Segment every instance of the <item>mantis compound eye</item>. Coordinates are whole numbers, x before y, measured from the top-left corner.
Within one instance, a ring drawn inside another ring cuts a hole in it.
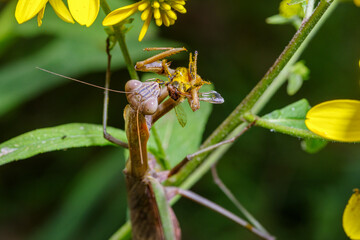
[[[142,113],[145,115],[150,115],[154,114],[158,107],[158,102],[157,98],[151,97],[153,98],[150,98],[144,102],[142,104]]]
[[[128,92],[132,92],[136,89],[142,85],[142,84],[143,83],[138,80],[130,80],[126,83],[125,87],[125,91]]]

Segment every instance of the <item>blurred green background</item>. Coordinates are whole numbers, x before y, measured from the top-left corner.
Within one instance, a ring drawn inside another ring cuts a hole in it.
[[[252,128],[234,144],[218,165],[219,175],[249,211],[278,239],[347,239],[341,227],[342,213],[354,187],[360,187],[360,148],[354,144],[329,143],[327,147],[313,156],[302,151],[299,139],[257,128]],[[102,13],[90,28],[65,23],[55,16],[51,7],[47,7],[42,27],[38,28],[35,19],[19,26],[14,19],[15,1],[1,0],[0,8],[0,143],[31,130],[74,122],[101,124],[103,91],[53,76],[34,68],[41,67],[103,86],[106,62],[104,47],[105,35],[101,27]],[[0,239],[106,239],[124,223],[126,218],[126,194],[123,174],[124,160],[122,149],[113,147],[93,147],[47,153],[0,167]],[[198,71],[203,78],[213,82],[217,91],[226,99],[224,104],[214,106],[204,136],[208,136],[247,94],[273,63],[295,32],[291,25],[269,25],[264,22],[267,17],[278,14],[278,0],[247,1],[191,0],[186,3],[187,14],[178,16],[176,24],[171,27],[151,28],[141,44],[136,40],[142,23],[136,14],[134,26],[126,37],[134,62],[148,57],[140,50],[145,47],[160,46],[186,46],[190,51],[199,50]],[[302,57],[311,71],[310,78],[295,96],[287,96],[285,85],[265,108],[263,114],[306,97],[312,106],[326,100],[342,98],[359,99],[359,85],[360,29],[356,23],[360,22],[360,10],[349,1],[340,5],[320,30]],[[182,199],[174,207],[183,231],[183,239],[260,239],[241,227],[211,211],[188,200]],[[213,183],[211,175],[207,174],[192,190],[237,213],[234,207]],[[109,125],[123,129],[122,110],[126,103],[125,96],[112,94],[110,101]],[[129,78],[117,46],[113,52],[114,57],[112,89],[121,89]],[[178,55],[176,64],[187,64],[187,54]],[[109,2],[113,9],[129,2],[113,0]]]

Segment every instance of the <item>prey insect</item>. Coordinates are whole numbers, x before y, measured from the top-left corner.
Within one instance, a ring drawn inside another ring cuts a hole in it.
[[[187,99],[194,112],[201,107],[199,101],[205,101],[213,103],[223,103],[222,97],[216,92],[199,93],[201,86],[206,83],[197,75],[196,70],[197,53],[195,53],[194,58],[190,55],[189,69],[179,69],[171,70],[169,62],[163,58],[184,50],[183,48],[174,50],[170,48],[162,48],[167,50],[157,55],[152,60],[147,59],[145,64],[137,64],[148,70],[150,66],[158,67],[160,60],[162,66],[155,71],[162,75],[162,71],[169,72],[168,81],[164,82],[159,80],[146,82],[141,82],[137,80],[131,80],[126,83],[125,91],[110,90],[110,66],[111,58],[108,41],[107,43],[108,64],[105,87],[98,87],[104,89],[103,133],[105,138],[114,143],[129,149],[130,156],[126,164],[125,171],[127,188],[133,239],[181,239],[181,233],[179,225],[175,215],[168,202],[177,194],[185,197],[204,205],[236,222],[264,239],[274,239],[265,231],[252,225],[223,208],[209,201],[190,191],[172,187],[164,187],[160,184],[171,175],[176,174],[177,170],[181,168],[181,164],[169,171],[158,172],[154,171],[154,157],[147,152],[147,144],[150,134],[150,130],[155,122],[186,99]],[[125,127],[128,143],[123,142],[107,133],[107,114],[109,95],[109,91],[125,93],[129,103],[124,109]],[[194,156],[213,148],[208,148],[187,156],[187,162]],[[188,76],[180,75],[180,72],[187,72]],[[78,82],[82,81],[70,78]]]
[[[162,50],[164,51],[145,60],[136,63],[135,68],[137,71],[148,72],[152,72],[161,75],[166,76],[168,80],[164,84],[168,91],[169,97],[178,103],[182,103],[186,99],[187,99],[192,110],[195,111],[200,108],[200,101],[203,101],[215,104],[220,104],[224,102],[224,100],[218,92],[214,91],[200,93],[199,90],[205,84],[211,84],[210,82],[203,80],[197,72],[197,63],[198,53],[196,50],[194,54],[195,55],[189,54],[189,64],[188,68],[184,67],[178,67],[174,69],[170,68],[171,63],[166,58],[170,56],[187,50],[184,48],[145,48],[144,51],[151,51]],[[179,105],[174,108],[180,124],[184,127],[186,123],[186,116],[180,105]]]

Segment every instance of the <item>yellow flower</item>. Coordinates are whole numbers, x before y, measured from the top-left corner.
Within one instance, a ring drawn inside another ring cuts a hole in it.
[[[69,9],[72,15],[77,22],[81,25],[85,25],[88,27],[92,25],[96,18],[98,14],[100,7],[100,0],[68,0],[68,3]]]
[[[360,7],[360,0],[354,0],[354,4],[358,7]]]
[[[360,194],[359,189],[354,189],[354,193],[353,194],[349,200],[343,214],[343,228],[345,232],[350,239],[355,240],[360,239]]]
[[[290,18],[294,16],[304,17],[304,12],[300,4],[287,5],[289,4],[291,0],[284,0],[280,3],[279,10],[280,15],[286,18]]]
[[[100,0],[68,0],[69,11],[66,6],[62,0],[19,0],[16,7],[15,14],[16,19],[20,25],[21,24],[31,19],[37,14],[38,26],[41,26],[44,13],[46,5],[49,2],[52,7],[57,15],[65,22],[74,23],[73,17],[79,24],[89,26],[94,22],[98,14],[100,5]]]
[[[144,22],[143,26],[140,32],[139,39],[137,40],[141,41],[145,35],[151,22],[152,16],[154,17],[156,25],[160,27],[163,23],[167,27],[175,23],[177,16],[174,10],[180,13],[186,13],[186,9],[184,8],[185,0],[142,0],[138,2],[127,6],[125,6],[117,9],[108,14],[103,21],[103,26],[110,26],[119,23],[124,20],[138,11],[142,12],[141,18]]]
[[[16,7],[15,13],[15,17],[19,24],[21,24],[31,19],[37,15],[38,26],[41,26],[46,4],[49,2],[53,8],[55,12],[63,21],[67,22],[74,23],[74,22],[70,13],[65,5],[62,1],[63,0],[19,0]]]
[[[317,105],[310,109],[307,113],[305,123],[308,129],[316,134],[325,138],[331,140],[346,142],[356,142],[360,141],[360,101],[354,100],[332,100]]]

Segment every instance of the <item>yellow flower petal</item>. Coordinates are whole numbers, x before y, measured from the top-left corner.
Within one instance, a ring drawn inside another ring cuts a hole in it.
[[[170,21],[168,17],[164,14],[162,14],[162,21],[166,27],[169,27],[170,25]]]
[[[142,40],[144,37],[149,27],[152,17],[152,13],[150,11],[150,14],[149,14],[147,19],[145,21],[140,32],[139,36],[138,41],[142,41]]]
[[[163,2],[161,4],[161,8],[164,10],[171,10],[171,6],[167,3]]]
[[[165,11],[165,12],[170,19],[177,20],[177,17],[175,12],[171,10],[167,11]]]
[[[147,1],[145,1],[139,5],[138,8],[139,11],[143,11],[149,6],[149,2]]]
[[[44,15],[46,4],[45,4],[43,8],[39,11],[37,18],[38,26],[39,28],[42,24],[42,20]]]
[[[153,8],[159,8],[160,7],[160,3],[158,1],[154,1],[152,5]]]
[[[173,8],[177,11],[183,14],[185,14],[187,12],[184,6],[180,4],[176,4],[172,5],[172,7]]]
[[[74,23],[73,19],[69,11],[66,6],[63,2],[62,0],[49,0],[49,2],[53,8],[58,17],[62,19],[64,21],[70,23]]]
[[[155,8],[154,11],[154,18],[156,19],[160,19],[161,17],[160,11],[159,8]]]
[[[357,240],[360,239],[360,194],[359,189],[355,189],[354,191],[356,191],[354,193],[349,200],[343,214],[343,227],[345,232],[349,238],[353,240]]]
[[[19,0],[16,7],[15,13],[15,17],[19,24],[21,24],[31,19],[43,9],[48,0]]]
[[[354,4],[358,7],[360,7],[360,0],[354,0]]]
[[[155,21],[156,25],[160,27],[162,24],[162,20],[160,17],[159,19],[155,19]]]
[[[86,25],[88,27],[92,25],[92,24],[95,20],[98,14],[100,5],[100,0],[68,0],[68,4],[71,14],[78,23],[82,25]]]
[[[347,142],[355,142],[360,141],[360,101],[354,100],[335,100],[331,101],[327,101],[313,107],[307,114],[306,118],[305,123],[309,130],[325,138],[332,140]]]
[[[186,2],[182,0],[176,0],[172,2],[177,3],[182,5],[185,5]]]
[[[146,21],[146,18],[147,20],[149,16],[151,11],[151,7],[147,7],[149,8],[145,9],[141,15],[141,19],[144,21]]]
[[[123,7],[119,8],[113,11],[106,16],[102,23],[105,26],[109,26],[114,25],[124,20],[133,14],[138,10],[138,6],[144,2],[142,1]]]

